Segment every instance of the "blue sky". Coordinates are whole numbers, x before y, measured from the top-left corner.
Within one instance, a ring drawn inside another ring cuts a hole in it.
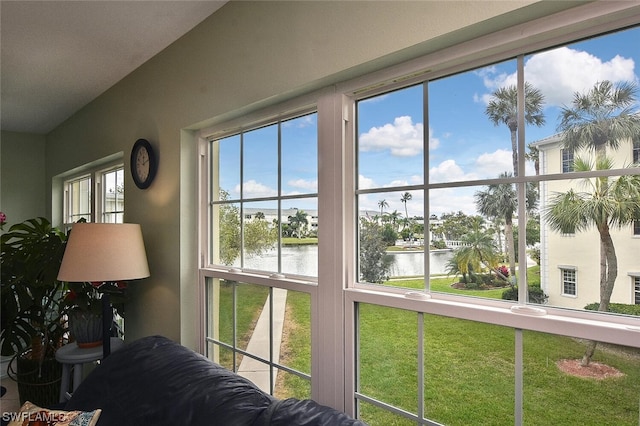
[[[510,133],[505,125],[494,126],[485,115],[485,109],[493,91],[499,88],[514,85],[516,81],[516,60],[512,59],[437,80],[428,83],[429,179],[433,182],[472,180],[497,177],[501,172],[512,171]],[[526,143],[544,138],[556,133],[559,109],[563,105],[570,105],[574,93],[587,90],[600,80],[639,82],[640,46],[640,29],[636,28],[528,55],[525,59],[525,79],[541,91],[545,98],[544,112],[547,124],[539,128],[526,126]],[[423,183],[423,135],[425,119],[423,86],[419,85],[358,102],[359,188],[386,188]],[[312,114],[284,122],[282,128],[282,192],[289,195],[317,192],[318,160],[314,142],[317,137],[317,115]],[[277,126],[269,126],[245,134],[243,189],[245,197],[273,196],[277,194]],[[410,216],[423,216],[461,210],[469,214],[475,214],[473,195],[481,186],[431,191],[429,212],[423,212],[423,192],[412,191],[413,198],[406,206]],[[220,142],[220,185],[236,199],[240,196],[240,148],[238,135]],[[359,203],[360,210],[380,211],[378,204],[383,199],[389,203],[384,212],[400,211],[404,216],[405,205],[400,202],[401,192],[386,192],[360,196]],[[286,203],[284,207],[317,208],[317,201],[295,200]],[[527,165],[527,174],[534,174],[532,165]],[[264,208],[276,206],[263,204]]]
[[[488,119],[484,112],[494,90],[516,84],[516,60],[514,59],[433,81],[428,83],[429,145],[429,175],[431,182],[456,181],[498,177],[499,173],[512,170],[510,133],[505,125],[494,126]],[[544,112],[547,123],[541,127],[526,126],[526,143],[550,136],[556,132],[560,107],[570,106],[574,93],[586,91],[599,81],[605,80],[638,82],[638,65],[640,61],[640,30],[636,28],[590,40],[559,47],[525,57],[525,80],[540,90],[545,98]],[[424,125],[423,86],[417,86],[363,101],[359,105],[359,139],[360,189],[381,188],[420,183],[424,180],[422,169],[422,137]],[[437,190],[430,195],[430,212],[439,215],[444,212],[461,210],[469,214],[474,213],[473,193],[482,187]],[[397,210],[404,214],[404,205],[398,200],[401,194],[388,192],[360,197],[360,208],[379,211],[378,202],[384,198],[390,205],[385,211]],[[410,215],[425,215],[422,209],[422,192],[413,192],[413,199],[406,205]],[[534,174],[532,165],[528,165],[527,174]]]

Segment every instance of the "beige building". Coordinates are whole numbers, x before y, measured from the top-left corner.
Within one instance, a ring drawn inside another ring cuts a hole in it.
[[[599,300],[600,252],[599,234],[595,228],[572,234],[562,234],[551,229],[544,219],[544,212],[554,194],[565,192],[571,188],[582,193],[591,191],[584,179],[571,178],[574,157],[593,158],[593,153],[581,152],[572,153],[562,147],[562,142],[558,134],[535,143],[540,153],[540,173],[545,175],[566,174],[566,179],[551,180],[540,183],[541,236],[541,286],[549,296],[549,305],[580,309]],[[618,262],[618,273],[611,300],[611,303],[640,304],[640,220],[631,225],[619,229],[612,227],[611,231]],[[640,160],[640,140],[633,143],[628,142],[621,144],[618,150],[608,150],[607,155],[614,160],[614,168],[623,168]]]

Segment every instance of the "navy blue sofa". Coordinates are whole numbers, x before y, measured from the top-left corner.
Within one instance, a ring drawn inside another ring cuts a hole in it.
[[[183,425],[260,426],[314,426],[318,425],[362,426],[366,425],[341,412],[309,400],[286,399],[279,400],[262,391],[248,380],[226,369],[195,352],[167,338],[160,336],[149,336],[127,344],[113,353],[89,374],[76,390],[64,408],[68,410],[90,411],[98,408],[102,410],[97,426]]]

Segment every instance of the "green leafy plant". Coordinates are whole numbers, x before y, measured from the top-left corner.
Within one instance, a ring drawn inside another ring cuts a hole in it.
[[[1,350],[2,355],[10,355],[31,348],[33,358],[50,355],[61,342],[65,331],[63,326],[61,306],[64,284],[56,279],[66,246],[67,236],[60,230],[51,226],[50,222],[44,218],[34,218],[12,226],[0,237],[1,253],[1,329],[0,336],[2,341]]]

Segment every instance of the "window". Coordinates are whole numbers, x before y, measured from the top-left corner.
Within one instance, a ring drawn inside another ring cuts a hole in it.
[[[579,339],[629,346],[636,354],[640,345],[633,334],[639,318],[584,310],[585,306],[599,299],[599,231],[553,216],[555,202],[579,189],[583,195],[605,180],[611,187],[628,174],[628,142],[612,161],[612,168],[561,175],[574,159],[594,151],[583,147],[567,149],[563,142],[551,138],[563,105],[569,106],[575,90],[565,85],[562,70],[582,70],[582,58],[633,57],[638,27],[592,39],[576,35],[577,43],[563,44],[554,38],[513,55],[495,56],[495,47],[479,62],[488,40],[480,40],[327,89],[201,132],[207,158],[203,163],[202,258],[200,273],[205,303],[203,342],[209,357],[242,374],[245,358],[254,359],[267,374],[265,389],[276,395],[313,397],[340,406],[372,425],[401,424],[474,424],[481,418],[491,424],[588,424],[599,411],[630,425],[638,422],[637,381],[640,363],[615,358],[629,373],[630,380],[613,383],[612,394],[625,395],[631,410],[605,402],[604,391],[582,392],[581,410],[564,401],[579,390],[555,368],[566,358],[579,356],[585,351]],[[267,317],[268,354],[256,351],[251,344],[261,317]],[[637,252],[640,248],[625,229],[611,231],[619,252]],[[512,101],[523,96],[535,105],[530,113],[520,117]],[[305,128],[292,123],[313,123],[309,135],[297,134],[287,148],[287,132]],[[286,246],[295,242],[300,249],[303,271]],[[629,270],[635,258],[620,257],[619,270]],[[613,303],[623,296],[628,304],[629,292],[615,288]],[[612,46],[610,57],[599,53],[604,45]],[[275,302],[286,293],[284,310]],[[580,293],[577,289],[577,269],[581,271]],[[573,238],[560,238],[571,227]],[[466,48],[470,61],[460,57]]]
[[[633,141],[632,155],[632,160],[634,164],[636,164],[640,163],[640,139],[637,139]]]
[[[562,282],[562,294],[569,296],[577,296],[577,275],[575,269],[561,268]]]
[[[574,170],[574,154],[572,150],[564,149],[561,150],[562,156],[562,173],[566,173],[573,172]]]
[[[208,136],[209,168],[209,238],[210,244],[208,277],[206,283],[206,297],[209,308],[207,323],[207,355],[217,362],[251,379],[264,390],[278,396],[309,397],[311,393],[310,376],[310,295],[318,277],[318,226],[319,222],[317,192],[318,168],[318,142],[317,113],[312,111],[256,125],[249,129],[222,135]],[[284,326],[291,342],[296,342],[297,350],[287,356],[279,356]],[[228,274],[241,274],[251,270],[251,276],[242,276],[240,281]],[[295,315],[296,321],[288,320],[284,325],[285,311]],[[267,344],[263,340],[266,335],[272,336]]]
[[[640,220],[634,220],[633,223],[633,235],[640,236]]]
[[[640,304],[640,276],[636,276],[632,277],[634,285],[634,304]]]
[[[77,177],[67,178],[64,182],[64,223],[67,228],[77,221],[82,219],[89,222],[122,223],[124,212],[124,166],[101,168]],[[97,200],[94,194],[98,195]]]

